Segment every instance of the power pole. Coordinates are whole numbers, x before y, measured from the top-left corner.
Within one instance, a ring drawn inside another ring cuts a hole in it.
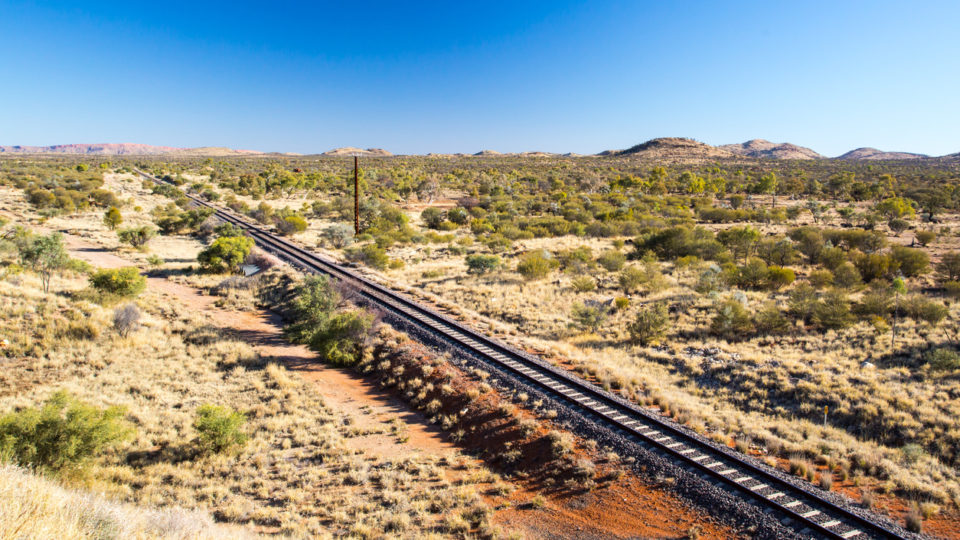
[[[355,190],[354,197],[354,208],[355,234],[359,236],[360,232],[359,207],[359,193],[358,170],[358,156],[354,155],[354,186]]]

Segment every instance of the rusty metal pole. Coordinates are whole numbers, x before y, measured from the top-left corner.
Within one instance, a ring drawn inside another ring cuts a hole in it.
[[[354,186],[355,190],[354,197],[354,207],[355,235],[360,235],[359,204],[359,193],[358,170],[358,156],[354,155]]]

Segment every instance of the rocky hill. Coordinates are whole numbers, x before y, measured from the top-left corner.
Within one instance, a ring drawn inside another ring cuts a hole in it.
[[[840,160],[854,160],[858,161],[871,160],[898,160],[921,159],[929,157],[928,155],[903,152],[885,152],[874,148],[864,147],[848,152],[836,158]]]
[[[726,150],[686,138],[668,137],[670,138],[656,138],[624,150],[613,150],[602,152],[597,155],[606,156],[631,157],[647,160],[656,160],[670,162],[703,161],[729,158],[734,157],[734,154]]]
[[[320,155],[327,156],[351,156],[355,155],[363,157],[381,157],[392,156],[393,154],[383,149],[375,148],[364,149],[353,147],[341,147],[323,153]]]
[[[743,143],[722,145],[716,148],[727,151],[740,156],[761,159],[778,159],[787,160],[810,159],[821,159],[825,157],[811,149],[788,143],[775,143],[762,139],[754,139]]]

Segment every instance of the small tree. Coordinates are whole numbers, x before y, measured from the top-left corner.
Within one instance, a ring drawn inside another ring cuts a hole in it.
[[[645,346],[661,338],[665,333],[668,328],[669,320],[667,305],[662,302],[652,304],[642,307],[637,313],[633,322],[628,325],[628,331],[632,342]]]
[[[241,429],[246,420],[246,416],[242,413],[227,407],[204,404],[197,409],[197,415],[193,424],[194,429],[198,432],[200,445],[206,453],[224,453],[236,447],[241,446],[246,443],[248,437]]]
[[[28,236],[24,241],[23,249],[20,258],[40,275],[44,292],[49,292],[49,285],[53,275],[63,270],[69,266],[70,260],[63,243],[62,235],[58,233],[53,233],[47,236],[37,237]]]
[[[148,225],[139,227],[124,229],[117,232],[119,240],[137,249],[142,249],[156,236],[157,230]]]
[[[103,222],[109,229],[114,230],[123,222],[123,218],[118,208],[112,205],[104,214]]]
[[[254,245],[254,241],[248,237],[237,237],[231,236],[217,238],[210,246],[198,254],[198,261],[203,268],[212,272],[224,272],[228,271],[239,272],[242,263],[250,253]]]

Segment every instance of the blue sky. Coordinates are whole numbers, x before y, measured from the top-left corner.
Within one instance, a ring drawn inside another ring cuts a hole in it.
[[[575,2],[365,2],[357,5],[277,2],[87,2],[0,2],[0,144],[40,145],[85,142],[132,142],[183,147],[208,146],[313,153],[340,146],[381,147],[396,153],[541,150],[586,153],[629,146],[657,136],[687,136],[715,145],[757,138],[797,143],[832,156],[860,146],[942,155],[960,150],[960,2]]]

